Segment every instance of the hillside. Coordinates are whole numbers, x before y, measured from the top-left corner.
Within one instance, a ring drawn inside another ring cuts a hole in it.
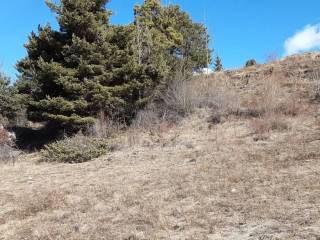
[[[117,240],[180,239],[273,240],[277,239],[296,240],[320,240],[320,122],[319,113],[320,75],[320,53],[311,53],[287,58],[281,61],[237,70],[214,74],[208,77],[198,77],[189,83],[184,97],[194,108],[191,112],[174,123],[162,121],[157,124],[142,124],[132,127],[113,140],[113,151],[101,158],[82,164],[63,164],[39,163],[37,154],[25,155],[15,162],[0,163],[0,240],[97,239]]]

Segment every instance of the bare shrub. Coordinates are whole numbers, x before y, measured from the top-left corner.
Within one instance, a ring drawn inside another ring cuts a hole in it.
[[[8,162],[12,161],[14,162],[21,152],[15,149],[14,147],[14,143],[15,137],[13,133],[11,133],[4,129],[3,125],[0,124],[0,161],[3,162]]]
[[[0,126],[0,145],[3,144],[7,144],[9,141],[9,139],[7,131],[3,129],[4,128]]]
[[[125,133],[125,143],[129,146],[131,147],[135,145],[139,145],[141,142],[141,135],[145,133],[146,132],[155,132],[158,127],[160,122],[159,111],[157,111],[152,107],[150,106],[145,109],[139,111],[136,116],[133,120],[131,124],[127,129]]]
[[[164,115],[161,116],[160,114],[155,107],[149,106],[149,107],[145,109],[138,112],[135,118],[132,123],[132,125],[134,128],[143,129],[149,130],[154,128],[154,126],[159,124],[164,121],[165,121],[166,116]]]
[[[259,103],[258,103],[260,107],[262,112],[271,112],[275,110],[278,106],[280,102],[281,91],[281,87],[279,81],[279,76],[275,75],[271,75],[273,76],[264,79],[260,94],[261,97]]]
[[[245,103],[245,107],[248,111],[260,116],[271,113],[280,113],[286,115],[295,116],[304,110],[305,106],[301,103],[298,97],[291,93],[291,94],[286,93],[284,89],[281,87],[281,83],[283,80],[283,76],[280,74],[274,74],[260,81],[262,82],[258,92],[250,97]]]
[[[265,114],[276,112],[275,113],[292,116],[296,116],[302,113],[306,110],[306,106],[298,95],[294,92],[289,93],[285,91],[285,89],[280,84],[287,81],[283,75],[275,73],[263,81],[263,86],[260,93],[261,97],[258,102],[258,104],[260,107],[260,111]]]
[[[296,116],[302,113],[306,112],[307,108],[309,108],[305,104],[297,100],[298,99],[294,96],[290,96],[292,97],[288,97],[281,102],[276,110],[276,112],[279,112],[285,115],[292,116]]]
[[[66,138],[63,140],[52,143],[45,146],[43,150],[41,150],[42,161],[50,162],[71,163],[80,163],[92,160],[92,159],[97,158],[106,153],[108,149],[108,145],[105,139],[88,137],[80,133],[75,136],[71,138]]]
[[[21,151],[18,150],[12,146],[5,144],[0,144],[0,162],[2,162],[7,163],[12,162],[14,163],[17,159],[20,154],[21,156]]]
[[[125,122],[118,119],[114,119],[110,117],[106,116],[106,114],[102,111],[101,111],[98,116],[98,117],[93,125],[88,126],[87,132],[92,136],[94,137],[101,138],[109,138],[118,135],[126,126]]]
[[[14,141],[16,140],[16,137],[14,133],[10,132],[7,131],[1,123],[0,124],[0,146],[1,144],[14,145]]]
[[[140,144],[140,139],[139,134],[142,133],[138,131],[138,129],[133,128],[135,127],[130,127],[126,132],[126,143],[131,147],[137,144]]]
[[[163,111],[163,109],[158,109],[154,106],[150,106],[145,109],[138,112],[136,117],[130,126],[127,130],[125,135],[126,137],[126,143],[130,146],[138,145],[143,143],[145,145],[151,144],[148,139],[153,138],[158,140],[162,138],[164,134],[168,133],[175,125],[175,121],[181,116],[172,112],[167,111]],[[146,138],[144,137],[149,136]]]
[[[227,87],[227,79],[203,78],[197,78],[192,80],[179,80],[174,81],[172,85],[170,85],[167,92],[163,97],[164,107],[166,109],[166,113],[163,114],[169,116],[171,112],[176,114],[184,116],[189,114],[193,112],[196,108],[210,108],[217,112],[225,114],[229,112],[236,112],[240,107],[240,98],[237,92]],[[221,74],[218,76],[222,76]]]
[[[173,112],[177,114],[178,115],[184,116],[189,114],[193,112],[193,111],[196,107],[197,99],[193,98],[195,97],[193,93],[194,93],[193,89],[191,87],[190,80],[180,79],[175,79],[169,86],[167,90],[162,97],[161,97],[165,107],[166,111]]]
[[[254,133],[260,135],[262,135],[270,132],[271,131],[276,130],[280,131],[287,130],[289,127],[286,121],[285,120],[283,115],[270,113],[260,118],[255,118],[250,121],[250,126]]]
[[[61,191],[52,191],[46,192],[48,191],[35,192],[31,194],[27,197],[22,198],[24,199],[19,199],[18,204],[18,208],[14,211],[12,215],[13,215],[17,218],[21,219],[25,219],[29,217],[34,216],[41,212],[50,211],[60,208],[64,205],[66,204],[65,195],[65,193],[60,190]]]
[[[197,101],[197,107],[206,107],[210,108],[224,112],[232,111],[236,111],[240,106],[240,98],[238,94],[235,90],[230,89],[227,85],[227,79],[222,78],[223,75],[219,75],[218,74],[219,78],[209,79],[203,79],[198,82],[192,81],[192,87],[195,97],[194,97]]]

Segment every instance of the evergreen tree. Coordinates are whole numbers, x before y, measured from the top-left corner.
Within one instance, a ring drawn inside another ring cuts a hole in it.
[[[110,11],[106,9],[107,0],[61,0],[59,5],[46,1],[49,8],[56,14],[60,29],[55,31],[48,25],[38,27],[38,33],[32,32],[26,45],[28,56],[17,63],[17,68],[22,75],[17,84],[20,93],[29,96],[28,115],[31,120],[38,121],[52,121],[60,123],[66,126],[76,126],[91,123],[99,112],[103,112],[109,116],[120,116],[130,119],[134,114],[136,110],[144,106],[175,73],[178,68],[184,71],[192,71],[206,66],[211,52],[207,49],[208,38],[207,32],[203,25],[193,23],[189,16],[177,6],[162,7],[160,0],[145,0],[141,6],[136,6],[134,10],[135,18],[134,23],[124,26],[113,26],[109,24]]]
[[[139,64],[143,64],[148,66],[158,73],[164,77],[169,73],[170,69],[167,63],[167,58],[169,50],[174,47],[174,41],[169,34],[169,25],[164,24],[165,17],[165,13],[164,9],[161,5],[160,0],[145,0],[141,6],[135,6],[134,12],[135,18],[135,28],[136,26],[138,52],[137,56]]]
[[[113,37],[112,29],[109,25],[110,12],[106,10],[105,6],[109,0],[61,0],[59,6],[48,1],[47,4],[53,12],[57,14],[57,18],[60,28],[59,32],[54,30],[48,25],[38,28],[38,34],[32,32],[26,45],[28,56],[16,65],[21,74],[20,91],[31,94],[32,99],[28,108],[29,117],[33,120],[49,120],[67,124],[84,124],[92,122],[97,112],[102,110],[108,113],[116,110],[120,111],[125,108],[124,92],[130,96],[131,87],[126,78],[113,77],[117,71],[117,67],[123,64],[117,62],[121,57],[116,45],[109,43]]]
[[[215,72],[218,72],[223,71],[223,67],[221,59],[219,56],[216,56],[214,63],[214,68]]]
[[[22,96],[17,93],[17,89],[14,86],[10,85],[10,79],[4,75],[5,74],[0,73],[0,123],[7,123],[12,124],[16,123],[17,119],[23,114],[23,100]]]
[[[180,64],[185,72],[197,71],[208,66],[211,62],[211,51],[208,47],[209,43],[209,38],[206,27],[202,24],[198,23],[194,23],[190,17],[186,12],[182,11],[180,7],[176,5],[170,5],[165,9],[167,22],[166,24],[170,26],[169,32],[174,32],[179,33],[174,35],[172,33],[171,36],[180,36],[173,39],[176,39],[174,47],[170,51],[174,58],[174,62],[169,64],[175,67]]]
[[[245,64],[245,67],[248,67],[257,65],[257,63],[255,59],[249,59],[251,60],[247,60]]]
[[[207,66],[211,61],[210,57],[211,53],[207,46],[209,39],[206,28],[202,24],[194,23],[186,12],[182,11],[179,6],[171,5],[164,7],[161,5],[160,0],[145,0],[143,4],[135,7],[135,24],[137,35],[137,46],[139,62],[151,65],[163,76],[167,77],[173,74],[178,69],[191,72]]]

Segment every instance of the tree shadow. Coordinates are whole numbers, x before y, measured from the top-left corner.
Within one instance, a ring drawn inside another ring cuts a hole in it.
[[[50,122],[50,123],[45,124],[43,127],[35,129],[36,128],[21,127],[17,126],[7,129],[11,132],[15,133],[16,137],[16,147],[20,149],[21,150],[30,151],[34,151],[38,150],[42,148],[47,144],[60,139],[64,136],[63,130],[59,124]]]

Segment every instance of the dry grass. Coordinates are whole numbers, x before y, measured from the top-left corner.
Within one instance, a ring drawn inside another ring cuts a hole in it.
[[[270,133],[270,131],[275,130],[281,131],[288,130],[289,128],[284,116],[279,114],[270,114],[269,112],[269,114],[263,117],[257,118],[250,120],[250,126],[255,134],[262,135],[267,134],[265,133]]]
[[[190,81],[192,88],[204,94],[202,100],[197,99],[196,107],[176,124],[170,123],[164,115],[159,115],[155,108],[140,113],[133,127],[116,139],[123,147],[97,160],[74,165],[38,163],[29,156],[13,165],[4,165],[0,167],[1,182],[0,187],[0,240],[65,240],[99,240],[140,240],[175,239],[276,240],[318,240],[320,236],[320,174],[320,138],[319,111],[310,111],[319,107],[302,96],[311,96],[306,94],[295,96],[300,91],[313,88],[293,89],[292,77],[272,78],[276,83],[265,77],[244,84],[227,80],[223,82],[217,81],[222,75],[199,81]],[[212,125],[208,121],[214,112],[224,112],[225,120]],[[255,141],[260,134],[269,136],[262,141]],[[239,99],[235,105],[234,99]],[[270,104],[264,104],[267,99]]]
[[[173,113],[176,116],[186,116],[192,113],[199,108],[209,108],[221,112],[237,111],[239,107],[240,101],[239,94],[235,90],[230,88],[227,86],[228,80],[223,73],[217,73],[214,79],[210,78],[196,78],[191,80],[177,79],[170,85],[167,91],[162,98],[164,105],[160,107],[164,108],[166,112],[162,115],[169,115]]]
[[[9,132],[5,130],[1,124],[0,125],[0,163],[14,163],[16,159],[21,153],[21,152],[14,148],[13,139]]]
[[[21,162],[13,166],[3,166],[0,170],[2,177],[0,205],[0,234],[3,239],[122,239],[209,239],[315,239],[319,230],[319,173],[319,141],[313,125],[312,118],[294,119],[290,122],[292,129],[280,132],[272,131],[269,139],[262,144],[254,141],[245,120],[225,123],[209,130],[203,118],[205,111],[200,111],[169,132],[163,140],[164,145],[156,144],[150,146],[136,145],[114,152],[103,159],[78,165],[44,164],[36,165],[31,161]]]
[[[0,145],[6,144],[10,143],[10,139],[9,134],[3,127],[0,123]]]
[[[126,125],[122,119],[114,119],[110,117],[106,116],[106,114],[105,113],[101,111],[94,125],[88,127],[87,131],[91,136],[99,138],[109,138],[114,137],[122,133],[125,128],[126,128]]]

